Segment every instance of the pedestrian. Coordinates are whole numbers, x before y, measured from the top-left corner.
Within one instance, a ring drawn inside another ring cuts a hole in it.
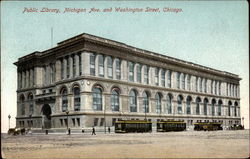
[[[108,127],[108,131],[110,134],[110,127]]]
[[[84,129],[82,127],[82,133],[84,133]]]
[[[96,135],[95,132],[95,128],[93,126],[92,132],[92,136],[93,134]]]

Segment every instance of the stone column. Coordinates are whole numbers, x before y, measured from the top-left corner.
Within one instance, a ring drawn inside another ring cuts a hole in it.
[[[63,76],[64,74],[63,79],[65,79],[67,78],[67,59],[65,57],[63,60],[63,67],[64,65],[63,72]]]
[[[55,76],[55,80],[56,82],[61,80],[61,60],[57,59],[56,62],[55,69],[56,69],[55,73],[56,72]]]
[[[121,60],[121,79],[125,81],[128,81],[128,64],[127,60]]]
[[[134,63],[134,82],[138,82],[137,75],[137,67],[139,64],[138,63]]]
[[[73,57],[71,56],[69,56],[69,69],[70,67],[69,72],[69,78],[73,78]]]
[[[76,77],[79,76],[79,55],[77,54],[74,56],[75,60],[75,67],[76,65],[75,75]]]
[[[104,78],[108,78],[108,56],[104,56],[103,54],[104,62],[104,67],[103,65],[104,69]]]
[[[21,89],[22,85],[22,76],[21,72],[18,72],[18,89]]]
[[[82,68],[82,74],[85,75],[90,75],[90,53],[86,52],[82,52],[81,54]],[[96,65],[95,67],[97,67]],[[96,71],[95,73],[97,73]]]
[[[99,56],[101,55],[97,54],[96,53],[95,64],[95,75],[98,76],[99,76]]]
[[[30,71],[26,70],[26,79],[25,77],[26,81],[26,84],[25,85],[27,89],[29,86],[29,72]]]
[[[31,88],[32,86],[33,88],[33,78],[34,74],[33,69],[30,69],[30,84],[29,82]]]

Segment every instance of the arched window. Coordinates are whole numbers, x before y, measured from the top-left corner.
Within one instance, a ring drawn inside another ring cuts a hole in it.
[[[141,83],[141,68],[142,68],[141,64],[138,64],[137,67],[137,82]]]
[[[206,97],[204,100],[204,115],[207,115],[207,112],[208,100]]]
[[[121,63],[120,59],[116,59],[116,79],[121,79]]]
[[[171,88],[171,83],[172,73],[169,69],[167,77],[168,78],[167,85],[168,83],[168,88]]]
[[[78,87],[74,87],[73,91],[74,95],[74,110],[76,111],[80,111],[80,105],[81,101],[80,94],[80,88],[77,86]]]
[[[168,114],[171,114],[172,112],[172,99],[173,99],[171,94],[168,94],[167,97],[167,110]]]
[[[31,92],[28,96],[29,104],[29,111],[30,115],[33,114],[34,110],[33,99],[33,95]]]
[[[232,102],[230,100],[228,103],[228,116],[231,116],[231,108]]]
[[[161,97],[160,93],[157,93],[155,97],[156,101],[156,113],[161,114]]]
[[[144,113],[148,113],[149,111],[149,96],[147,92],[143,92],[143,111]]]
[[[99,60],[98,58],[99,66],[99,75],[100,77],[104,77],[104,56],[103,55],[99,55]]]
[[[186,106],[186,112],[187,114],[191,114],[191,101],[192,99],[189,95],[186,100],[186,104],[187,108]]]
[[[67,99],[68,95],[66,88],[63,88],[61,92],[62,98],[62,112],[66,112],[64,111],[68,110],[68,97]]]
[[[182,112],[182,102],[183,98],[180,94],[177,98],[178,108],[177,106],[178,112],[178,114],[181,114]]]
[[[200,104],[201,100],[198,96],[196,99],[196,115],[199,115],[200,113]]]
[[[234,116],[237,116],[237,109],[238,103],[236,101],[235,103],[234,106],[235,104],[234,109]]]
[[[137,112],[137,94],[135,90],[131,90],[131,91],[129,95],[130,110],[130,112]]]
[[[221,114],[222,110],[221,112],[222,106],[222,102],[223,101],[219,100],[218,105],[218,116],[219,116],[223,115]]]
[[[109,78],[113,78],[113,61],[111,57],[109,55],[107,58],[108,72],[108,76]]]
[[[111,105],[112,111],[119,111],[119,92],[120,92],[118,88],[114,88],[111,93]]]
[[[102,110],[102,90],[100,86],[95,86],[92,91],[93,101],[93,110]]]
[[[21,109],[20,107],[21,113],[21,115],[25,115],[25,107],[24,102],[25,98],[23,94],[20,96],[20,105]]]
[[[215,108],[216,100],[214,98],[212,101],[212,116],[216,115],[215,114]]]

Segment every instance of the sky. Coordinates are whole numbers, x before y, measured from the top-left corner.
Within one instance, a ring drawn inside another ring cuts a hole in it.
[[[1,126],[2,132],[6,132],[8,128],[8,115],[11,114],[10,126],[15,128],[16,106],[17,74],[16,66],[12,64],[19,58],[35,51],[42,51],[56,46],[58,42],[62,41],[82,33],[87,33],[117,41],[143,49],[206,66],[216,69],[233,73],[239,75],[242,79],[240,82],[241,110],[241,114],[244,119],[244,125],[249,129],[249,62],[248,3],[245,1],[140,1],[78,1],[71,2],[67,1],[53,1],[49,2],[31,1],[6,1],[1,3]],[[118,7],[132,9],[136,8],[143,9],[143,12],[115,12]],[[86,9],[86,12],[68,12],[64,13],[65,8]],[[159,8],[159,12],[145,12],[147,7],[152,8]],[[89,12],[92,8],[99,9],[101,12]],[[53,28],[53,44],[51,41],[51,28]],[[103,12],[105,8],[112,9],[111,12]],[[40,12],[44,8],[51,12]],[[165,8],[171,8],[166,12],[162,11]],[[35,9],[39,12],[27,12]],[[60,10],[58,13],[52,12]],[[171,11],[180,11],[178,12],[169,12]]]

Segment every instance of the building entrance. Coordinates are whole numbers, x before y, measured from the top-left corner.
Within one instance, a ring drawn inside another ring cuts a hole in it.
[[[41,113],[42,111],[42,117],[43,121],[42,125],[43,123],[43,128],[47,129],[51,128],[51,109],[50,105],[46,104],[42,107]]]

